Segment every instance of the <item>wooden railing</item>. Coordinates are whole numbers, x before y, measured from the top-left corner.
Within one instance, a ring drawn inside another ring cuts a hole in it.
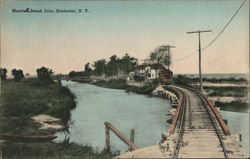
[[[126,138],[125,135],[124,135],[116,128],[110,123],[108,122],[103,123],[105,124],[105,150],[108,152],[110,152],[110,130],[116,135],[126,144],[129,146],[131,151],[133,151],[137,149],[139,148],[134,144],[134,129],[131,129],[130,134],[130,139]]]

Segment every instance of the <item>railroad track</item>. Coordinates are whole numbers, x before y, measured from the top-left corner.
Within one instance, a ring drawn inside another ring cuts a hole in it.
[[[178,117],[174,131],[174,133],[177,133],[177,140],[174,149],[172,157],[175,158],[228,158],[227,151],[223,142],[223,138],[224,134],[222,129],[215,115],[209,106],[209,101],[198,91],[191,88],[176,86],[167,86],[169,87],[179,94],[178,95],[182,99],[181,103],[181,107],[179,111]]]

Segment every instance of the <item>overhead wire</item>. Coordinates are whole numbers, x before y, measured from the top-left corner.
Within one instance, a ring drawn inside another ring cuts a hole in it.
[[[181,61],[192,56],[197,53],[197,50],[195,50],[195,51],[191,53],[186,56],[183,57],[176,60],[173,61]]]
[[[234,18],[238,13],[239,11],[242,7],[246,1],[247,0],[245,0],[238,9],[229,21],[220,32],[208,45],[200,49],[203,50],[207,48],[213,44],[219,37],[224,31]]]
[[[219,37],[224,31],[234,18],[238,13],[246,1],[247,0],[243,0],[245,1],[243,2],[235,13],[228,22],[219,33],[209,44],[202,48],[200,49],[203,50],[204,50],[213,44]],[[186,59],[190,57],[195,54],[198,50],[195,50],[194,52],[184,57],[174,60],[172,61],[181,61]]]

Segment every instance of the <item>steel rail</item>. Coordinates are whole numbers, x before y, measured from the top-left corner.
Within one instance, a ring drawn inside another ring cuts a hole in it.
[[[178,103],[175,115],[174,116],[172,119],[172,123],[169,128],[169,132],[172,133],[174,133],[175,128],[177,124],[178,120],[181,110],[183,100],[183,96],[181,95],[180,91],[177,90],[177,89],[170,87],[164,87],[164,89],[170,90],[172,92],[178,97]]]
[[[210,107],[208,107],[209,103],[209,101],[207,101],[207,99],[203,97],[203,95],[198,91],[193,89],[192,91],[198,95],[206,109],[206,111],[207,111],[212,122],[214,127],[215,127],[216,133],[220,142],[221,147],[222,147],[225,158],[227,159],[230,157],[228,157],[226,148],[221,136],[220,131],[219,133],[218,127],[215,121],[216,120],[218,120],[212,115],[213,113]],[[191,90],[190,88],[189,90]]]
[[[228,126],[226,125],[218,111],[208,99],[204,94],[200,92],[200,93],[207,102],[210,108],[217,119],[217,120],[221,127],[225,135],[230,135],[230,130]],[[191,90],[192,91],[198,91],[193,88],[182,86],[177,85],[173,84],[175,86],[180,87]]]
[[[175,90],[178,94],[180,98],[181,99],[182,99],[180,106],[180,109],[181,113],[179,114],[178,119],[180,115],[181,119],[179,128],[179,130],[177,138],[177,141],[174,148],[173,155],[172,155],[174,159],[177,158],[178,158],[178,156],[181,144],[182,139],[184,132],[185,120],[186,108],[186,104],[187,98],[183,91],[177,88],[173,88],[173,86],[171,89]]]
[[[226,159],[228,159],[229,158],[227,154],[227,149],[226,151],[225,145],[220,134],[218,127],[215,121],[218,120],[212,114],[216,115],[214,113],[209,106],[210,104],[208,100],[203,96],[203,94],[196,90],[192,88],[184,87],[185,86],[173,85],[175,86],[190,90],[191,91],[195,93],[201,100],[209,116],[211,121],[212,121],[214,127],[218,138],[220,142],[221,148],[222,146],[223,153]],[[181,105],[181,118],[179,130],[177,138],[177,141],[174,149],[173,158],[177,158],[179,152],[180,146],[184,132],[185,117],[186,107],[186,103],[187,97],[183,91],[181,89],[172,87],[170,87],[180,94],[183,98]]]

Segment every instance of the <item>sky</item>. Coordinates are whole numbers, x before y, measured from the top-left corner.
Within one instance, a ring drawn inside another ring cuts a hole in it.
[[[82,71],[87,62],[93,63],[95,61],[103,58],[107,60],[115,54],[121,57],[127,53],[131,56],[138,58],[140,61],[148,57],[151,51],[160,45],[170,44],[176,47],[171,49],[172,57],[172,62],[171,69],[175,74],[184,73],[198,73],[198,34],[187,34],[188,31],[205,30],[212,30],[212,33],[201,33],[201,46],[205,46],[214,39],[230,19],[244,0],[182,0],[172,1],[168,0],[162,1],[84,1],[32,0],[20,1],[8,0],[2,0],[1,7],[1,66],[10,70],[14,68],[21,69],[26,73],[35,74],[37,68],[44,66],[52,69],[57,73],[68,73],[73,70],[78,71]],[[218,39],[209,47],[202,51],[202,73],[249,73],[249,1],[247,0],[237,15]],[[38,9],[49,9],[53,10],[60,9],[82,9],[84,12],[87,8],[89,13],[14,13],[11,9],[27,9],[25,8]],[[193,55],[183,60],[178,60],[180,59],[191,54]]]

